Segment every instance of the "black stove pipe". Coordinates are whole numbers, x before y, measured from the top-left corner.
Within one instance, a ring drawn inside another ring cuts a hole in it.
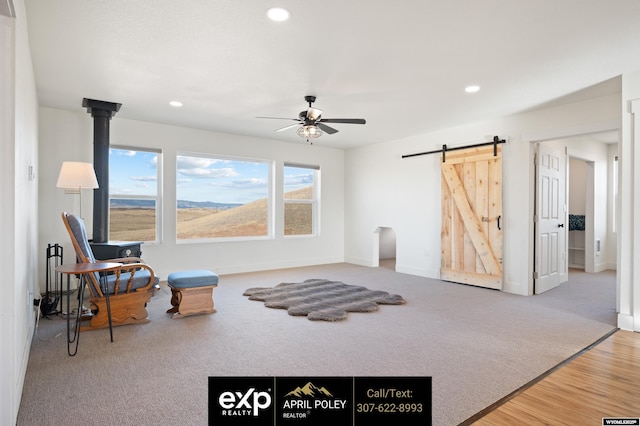
[[[110,136],[109,132],[110,120],[120,108],[122,104],[84,98],[82,106],[87,108],[87,112],[90,113],[94,120],[94,167],[99,187],[100,188],[94,189],[93,206],[93,242],[100,243],[104,243],[108,241],[109,231],[108,227],[109,207],[109,154]]]

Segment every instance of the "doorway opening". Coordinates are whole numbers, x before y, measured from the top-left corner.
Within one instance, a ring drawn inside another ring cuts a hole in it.
[[[541,256],[539,248],[534,246],[534,267],[533,294],[538,294],[568,280],[572,281],[584,279],[585,273],[602,275],[614,289],[616,279],[617,235],[615,231],[616,202],[617,156],[618,130],[588,134],[569,136],[551,140],[540,141],[540,145],[557,144],[564,147],[567,167],[565,187],[567,191],[565,205],[561,210],[557,227],[566,234],[564,247],[551,252],[556,257],[547,261],[562,264],[561,271],[565,277],[561,282],[547,288],[540,282],[542,277],[537,268],[543,269],[544,263],[535,256]],[[539,218],[534,215],[534,244],[542,241],[537,231]],[[534,203],[539,200],[539,183],[534,177],[532,185],[534,189]]]
[[[377,265],[374,266],[390,269],[395,271],[396,267],[396,234],[392,227],[378,227],[374,232],[374,254],[373,258],[375,263],[377,260]]]

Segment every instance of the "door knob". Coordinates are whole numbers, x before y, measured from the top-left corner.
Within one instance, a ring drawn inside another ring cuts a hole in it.
[[[557,224],[558,228],[563,228],[564,226],[564,224],[558,224],[558,226]]]

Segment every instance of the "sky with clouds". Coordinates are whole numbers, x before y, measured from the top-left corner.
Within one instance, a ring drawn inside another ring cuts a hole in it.
[[[177,199],[192,201],[207,201],[223,203],[246,203],[268,197],[269,162],[247,161],[200,156],[178,156],[176,162],[177,174]],[[157,182],[158,154],[154,152],[136,151],[111,148],[110,153],[110,193],[121,195],[142,195],[155,196],[158,187]],[[311,185],[313,181],[313,170],[285,167],[284,174],[285,192]]]

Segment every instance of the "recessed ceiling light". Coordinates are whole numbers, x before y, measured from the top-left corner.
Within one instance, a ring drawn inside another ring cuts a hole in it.
[[[470,85],[465,88],[465,92],[470,93],[474,93],[479,91],[480,89],[481,88],[477,85]]]
[[[283,8],[275,7],[267,10],[266,14],[272,21],[281,22],[288,20],[290,15],[289,11]]]
[[[172,101],[171,100],[170,105],[174,107],[179,107],[183,106],[182,102],[176,101]]]

